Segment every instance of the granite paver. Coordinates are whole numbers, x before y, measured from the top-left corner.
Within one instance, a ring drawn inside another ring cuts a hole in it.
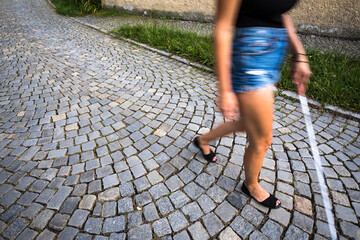
[[[274,108],[273,143],[266,156],[259,179],[264,187],[282,200],[281,209],[268,210],[240,192],[241,185],[244,178],[243,157],[247,142],[246,136],[238,132],[213,143],[219,158],[218,163],[207,163],[191,142],[194,136],[204,133],[224,120],[216,106],[216,82],[213,74],[118,39],[104,32],[94,30],[77,21],[92,24],[96,28],[112,29],[122,18],[97,18],[90,16],[75,19],[56,14],[45,0],[4,0],[0,7],[0,67],[0,238],[9,239],[182,239],[329,239],[326,218],[299,102],[277,95]],[[339,239],[359,238],[360,202],[360,151],[359,120],[312,108],[311,112],[333,209]],[[324,48],[323,39],[302,36],[303,42]],[[344,41],[344,49],[358,51],[358,41]],[[210,24],[198,24],[195,30],[211,34]],[[192,23],[172,21],[176,26],[188,28]],[[133,17],[124,17],[122,25]]]

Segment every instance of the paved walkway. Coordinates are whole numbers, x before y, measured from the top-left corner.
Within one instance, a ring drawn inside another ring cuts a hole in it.
[[[299,104],[281,97],[276,97],[276,106],[273,145],[267,153],[260,179],[263,186],[282,200],[282,208],[270,211],[242,194],[239,188],[243,178],[242,161],[246,140],[243,134],[225,137],[214,143],[219,160],[215,165],[205,162],[191,142],[195,135],[202,133],[223,120],[214,103],[216,85],[213,75],[137,47],[81,25],[68,18],[56,15],[43,0],[3,0],[0,9],[0,205],[0,239],[161,239],[183,240],[188,239],[328,239],[329,235],[312,158],[310,154]],[[359,239],[360,201],[360,156],[359,123],[352,120],[313,110],[312,115],[336,221],[336,226],[340,239]]]

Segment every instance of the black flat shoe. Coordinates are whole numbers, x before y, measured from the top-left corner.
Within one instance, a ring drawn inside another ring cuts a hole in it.
[[[196,147],[200,150],[205,160],[209,161],[210,162],[216,162],[216,156],[214,152],[210,149],[210,153],[208,154],[204,154],[204,153],[201,147],[200,146],[199,137],[196,137],[193,142]]]
[[[268,198],[261,202],[257,201],[254,197],[252,197],[248,189],[245,185],[244,183],[243,183],[241,188],[242,192],[256,200],[258,203],[264,206],[269,208],[276,209],[280,208],[281,204],[281,201],[277,206],[276,203],[279,200],[271,194],[270,195]]]

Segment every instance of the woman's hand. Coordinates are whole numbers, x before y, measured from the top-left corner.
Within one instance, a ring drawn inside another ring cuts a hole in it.
[[[293,83],[297,85],[298,93],[300,95],[305,96],[307,86],[310,79],[310,77],[312,73],[310,69],[309,63],[306,61],[296,61],[296,60],[292,62],[292,73]]]
[[[292,63],[292,71],[293,83],[297,85],[298,90],[298,94],[304,96],[306,92],[306,88],[310,77],[312,73],[311,72],[305,50],[297,34],[296,35],[296,30],[290,16],[286,14],[282,14],[283,23],[288,33],[290,48],[294,56]]]
[[[239,111],[238,100],[234,92],[220,92],[219,101],[219,106],[224,117],[231,120],[235,120],[238,115],[239,115]]]

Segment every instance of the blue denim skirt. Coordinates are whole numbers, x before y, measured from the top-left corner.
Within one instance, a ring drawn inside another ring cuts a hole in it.
[[[231,69],[233,91],[237,93],[242,93],[256,90],[266,86],[272,85],[278,82],[281,76],[281,70],[288,44],[288,36],[285,28],[252,27],[246,28],[237,28],[234,36],[232,50],[232,71]]]

